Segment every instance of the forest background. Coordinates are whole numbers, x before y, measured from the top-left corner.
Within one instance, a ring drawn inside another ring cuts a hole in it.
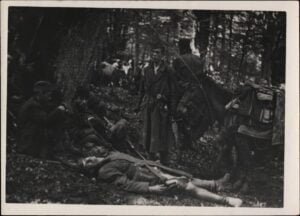
[[[9,7],[8,42],[8,113],[8,123],[7,152],[7,202],[66,203],[111,204],[126,204],[129,199],[126,193],[114,189],[105,184],[95,184],[95,180],[73,172],[58,164],[54,164],[15,154],[16,134],[13,116],[17,116],[20,105],[13,102],[17,95],[23,101],[32,96],[32,87],[37,80],[48,80],[58,84],[64,90],[64,100],[70,102],[77,86],[90,83],[94,72],[99,70],[100,63],[105,60],[117,59],[126,60],[133,59],[135,66],[134,73],[139,62],[146,63],[150,57],[150,47],[156,43],[162,43],[167,50],[166,60],[170,62],[179,55],[178,45],[180,41],[189,40],[193,52],[206,62],[201,69],[226,89],[234,90],[251,77],[266,79],[268,83],[276,86],[285,82],[286,13],[282,12],[246,11],[181,10],[119,9],[58,8]],[[255,169],[255,176],[251,193],[242,197],[246,202],[246,206],[262,207],[266,206],[283,207],[283,162],[274,157],[271,162]],[[210,131],[212,136],[199,144],[200,153],[190,152],[184,153],[180,163],[172,163],[178,168],[193,172],[198,176],[204,173],[208,175],[215,156],[217,152],[211,141],[216,134]],[[116,89],[114,95],[104,88],[105,102],[120,113],[131,114],[137,102],[136,98],[123,89]],[[144,204],[159,205],[177,205],[210,206],[214,204],[194,200],[183,195],[166,197],[148,196]],[[136,135],[140,127],[139,119],[134,119],[131,123],[132,132]],[[113,120],[117,120],[121,116],[117,114]],[[261,184],[267,180],[271,180],[266,184]]]

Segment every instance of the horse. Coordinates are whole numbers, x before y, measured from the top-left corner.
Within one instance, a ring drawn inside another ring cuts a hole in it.
[[[178,104],[177,111],[182,119],[181,128],[183,133],[186,137],[185,141],[181,144],[191,146],[193,142],[203,136],[204,132],[217,121],[223,128],[215,140],[215,144],[220,145],[218,158],[216,158],[215,171],[219,171],[230,168],[236,176],[236,179],[241,180],[243,185],[247,184],[247,180],[250,170],[251,159],[250,150],[254,150],[258,160],[265,159],[266,152],[269,152],[268,157],[279,153],[280,158],[280,147],[272,145],[272,129],[273,125],[272,121],[267,124],[260,122],[254,114],[242,115],[240,110],[228,110],[228,105],[232,103],[236,98],[242,95],[239,93],[234,93],[225,89],[217,84],[212,78],[202,74],[201,76],[198,76],[200,83],[196,82],[186,89]],[[246,86],[248,93],[252,94],[252,98],[258,96],[258,89]],[[250,106],[244,105],[247,111],[250,107],[260,106],[266,102],[261,102],[255,99]],[[251,134],[248,125],[249,121],[252,121],[253,134]],[[233,148],[236,152],[236,158],[232,156]],[[265,132],[271,132],[268,137]],[[259,154],[263,154],[261,158]]]
[[[227,113],[225,107],[234,97],[234,93],[230,91],[225,89],[214,82],[214,80],[206,75],[202,75],[198,78],[202,83],[195,82],[190,84],[190,85],[182,95],[178,103],[177,109],[177,113],[178,113],[182,122],[178,124],[181,131],[186,134],[188,129],[191,137],[187,139],[189,144],[193,140],[200,139],[210,126],[211,126],[217,121],[220,125],[224,125],[224,121],[226,117]]]
[[[101,83],[105,85],[119,86],[123,84],[121,82],[125,80],[126,75],[124,71],[116,67],[116,66],[105,61],[104,61],[100,63],[100,70],[97,71],[97,76],[98,76]]]

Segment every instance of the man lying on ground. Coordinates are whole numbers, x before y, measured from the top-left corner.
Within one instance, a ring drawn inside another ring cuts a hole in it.
[[[72,164],[72,165],[80,168],[84,171],[93,175],[97,175],[98,179],[111,183],[126,191],[140,193],[161,193],[173,190],[184,192],[202,200],[214,202],[235,207],[240,207],[242,204],[242,199],[224,196],[218,195],[207,190],[216,191],[221,191],[225,184],[229,179],[229,174],[227,174],[222,178],[218,180],[204,180],[192,177],[194,176],[185,172],[167,167],[153,161],[141,160],[126,154],[117,151],[107,152],[103,151],[103,157],[87,157],[79,160],[77,164]]]

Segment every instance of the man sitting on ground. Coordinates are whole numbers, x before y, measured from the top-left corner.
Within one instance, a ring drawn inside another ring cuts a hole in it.
[[[54,85],[47,81],[37,81],[34,86],[34,95],[23,104],[19,113],[19,132],[18,136],[17,149],[19,153],[27,154],[36,157],[47,159],[52,159],[54,156],[54,149],[58,144],[63,135],[63,127],[67,112],[67,109],[61,100],[61,98],[57,92],[57,89]]]

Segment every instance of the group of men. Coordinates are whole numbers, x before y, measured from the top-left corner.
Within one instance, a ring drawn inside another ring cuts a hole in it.
[[[72,165],[94,174],[101,180],[110,182],[128,191],[141,192],[152,192],[159,193],[173,189],[184,191],[200,199],[211,201],[232,206],[241,206],[243,201],[237,198],[221,196],[208,191],[221,191],[225,188],[224,184],[229,180],[229,174],[218,180],[202,180],[182,171],[167,167],[170,147],[174,141],[174,134],[172,130],[172,125],[177,117],[177,105],[182,85],[175,79],[174,69],[167,64],[163,57],[164,48],[160,46],[152,49],[152,59],[147,66],[143,68],[143,75],[140,86],[140,99],[136,111],[141,111],[143,122],[141,134],[141,141],[150,157],[148,161],[141,155],[140,160],[122,152],[127,140],[126,129],[127,121],[123,119],[114,124],[105,118],[105,104],[85,87],[78,87],[72,101],[72,115],[73,126],[70,132],[72,143],[68,148],[81,155],[82,159],[77,163]],[[23,105],[20,111],[20,127],[18,145],[18,152],[44,158],[51,158],[55,157],[54,151],[64,133],[63,128],[71,114],[69,110],[62,102],[62,98],[57,87],[46,81],[39,81],[34,86],[34,96]]]

